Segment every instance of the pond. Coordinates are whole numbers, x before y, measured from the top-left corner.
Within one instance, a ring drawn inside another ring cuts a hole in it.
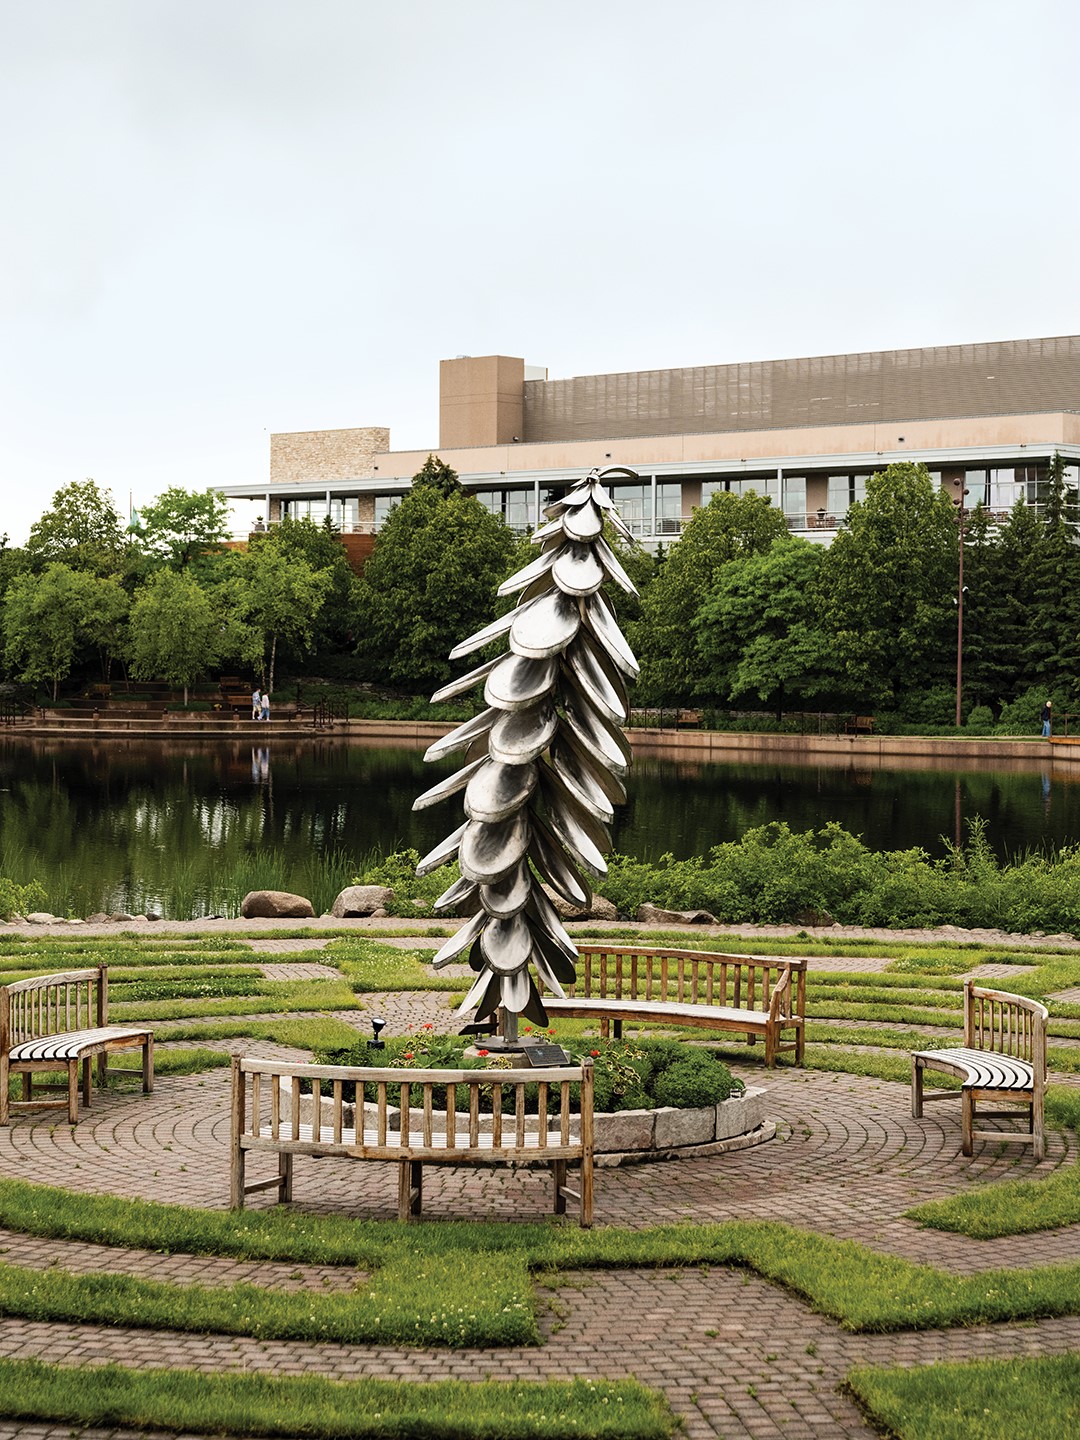
[[[424,766],[420,746],[375,746],[337,741],[191,744],[150,741],[66,742],[0,738],[0,873],[16,880],[40,879],[57,914],[156,908],[169,915],[214,913],[214,878],[227,874],[246,889],[279,884],[306,894],[351,878],[371,854],[411,846],[424,853],[458,823],[459,799],[413,814],[413,799],[455,765]],[[695,855],[773,819],[804,831],[835,820],[877,850],[920,846],[941,855],[946,840],[964,836],[969,819],[980,815],[1000,856],[1063,845],[1080,836],[1080,766],[1042,769],[1038,760],[1004,762],[1003,768],[881,766],[701,763],[695,759],[637,759],[627,800],[614,825],[614,848],[642,858]],[[277,857],[277,878],[266,875],[268,853]]]

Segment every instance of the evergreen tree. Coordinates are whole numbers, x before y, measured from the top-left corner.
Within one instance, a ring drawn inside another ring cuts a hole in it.
[[[1080,556],[1073,519],[1076,513],[1076,494],[1066,483],[1065,466],[1062,456],[1056,452],[1047,470],[1042,526],[1034,553],[1031,602],[1025,659],[1030,676],[1050,693],[1055,687],[1080,696]]]

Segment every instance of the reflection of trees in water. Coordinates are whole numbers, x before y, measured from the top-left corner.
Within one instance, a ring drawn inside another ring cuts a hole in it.
[[[312,857],[339,850],[359,860],[372,851],[414,846],[423,853],[441,838],[441,821],[432,811],[411,812],[413,797],[431,780],[418,747],[395,749],[328,743],[206,746],[132,742],[51,745],[0,739],[0,871],[18,880],[57,877],[71,895],[108,893],[116,907],[130,908],[135,894],[164,894],[184,867],[223,867],[262,848],[278,849],[299,871]],[[976,814],[986,819],[990,840],[1002,854],[1046,843],[1058,846],[1080,836],[1080,773],[1048,776],[1039,768],[996,770],[875,769],[777,764],[724,766],[680,758],[672,764],[643,756],[632,773],[628,805],[616,816],[615,848],[645,858],[698,854],[775,819],[804,831],[834,820],[875,848],[923,847],[935,854]],[[258,751],[268,750],[266,774]]]

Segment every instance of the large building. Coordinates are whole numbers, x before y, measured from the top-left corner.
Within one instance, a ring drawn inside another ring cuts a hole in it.
[[[587,376],[555,380],[516,357],[461,357],[441,362],[439,443],[418,451],[393,451],[388,429],[377,427],[271,435],[270,472],[266,485],[217,487],[234,500],[259,500],[267,525],[289,516],[331,517],[356,561],[371,547],[381,524],[432,450],[457,471],[463,484],[516,529],[536,526],[547,492],[595,466],[625,466],[639,474],[638,482],[613,485],[613,497],[634,533],[649,546],[674,541],[694,511],[719,490],[765,493],[782,511],[791,531],[827,544],[872,473],[900,460],[924,462],[950,494],[1004,515],[1018,498],[1037,505],[1047,464],[1056,451],[1064,457],[1075,486],[1080,462],[1080,335]]]

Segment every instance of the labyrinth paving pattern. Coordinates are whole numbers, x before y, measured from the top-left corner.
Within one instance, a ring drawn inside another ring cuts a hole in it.
[[[402,1379],[634,1377],[663,1390],[692,1440],[875,1436],[842,1383],[857,1364],[920,1365],[945,1360],[1063,1354],[1080,1350],[1080,1317],[885,1335],[851,1335],[794,1295],[750,1272],[720,1266],[678,1270],[635,1269],[567,1274],[552,1292],[538,1285],[544,1343],[538,1348],[471,1350],[287,1342],[0,1318],[0,1357],[229,1371]],[[958,1273],[1077,1261],[1080,1227],[989,1243],[920,1228],[902,1216],[911,1205],[992,1181],[1048,1175],[1077,1161],[1075,1135],[1052,1127],[1041,1164],[1022,1146],[982,1144],[970,1160],[960,1156],[959,1102],[932,1107],[922,1121],[911,1119],[907,1087],[858,1075],[733,1063],[747,1083],[766,1085],[777,1132],[771,1143],[715,1157],[597,1171],[596,1222],[635,1228],[682,1221],[777,1220]],[[161,1075],[151,1096],[110,1088],[72,1130],[48,1112],[21,1116],[0,1135],[0,1175],[82,1191],[225,1209],[228,1203],[229,1076],[218,1069],[192,1075]],[[279,1288],[346,1289],[364,1280],[347,1269],[172,1255],[32,1238],[0,1230],[0,1250],[6,1263],[79,1272],[112,1271],[177,1282],[230,1284],[240,1280]],[[547,1172],[432,1168],[425,1175],[425,1216],[435,1219],[543,1220],[550,1208]],[[311,1213],[392,1219],[396,1213],[396,1167],[299,1158],[295,1166],[294,1205]],[[408,1024],[455,1028],[446,993],[364,995],[365,1012],[340,1012],[366,1036],[368,1014],[383,1013],[397,1034]],[[325,943],[267,939],[253,945],[252,959],[274,980],[335,974]],[[70,1426],[0,1421],[0,1440],[51,1440],[71,1434]],[[230,1040],[215,1047],[306,1060],[308,1053],[265,1042]],[[811,959],[811,968],[876,972],[884,962],[844,958],[836,964]],[[86,1440],[121,1440],[124,1431],[87,1429]],[[263,1174],[252,1160],[249,1179]]]

